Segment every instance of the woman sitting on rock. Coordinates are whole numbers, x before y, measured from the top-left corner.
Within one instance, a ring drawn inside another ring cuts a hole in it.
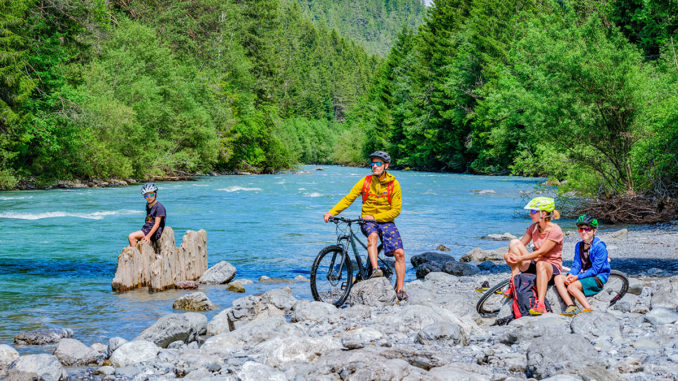
[[[555,208],[555,202],[553,198],[543,197],[535,197],[523,209],[528,209],[533,223],[527,228],[524,235],[519,239],[510,240],[509,250],[504,257],[511,270],[513,277],[521,272],[536,274],[537,300],[536,306],[529,310],[531,315],[540,315],[546,312],[546,308],[544,302],[548,284],[554,276],[559,275],[562,265],[563,234],[561,228],[551,220],[560,218],[559,212]],[[535,250],[530,253],[526,247],[532,240]]]
[[[571,316],[582,312],[573,302],[570,293],[584,307],[583,311],[588,312],[593,310],[586,297],[595,295],[600,292],[607,281],[611,271],[606,244],[595,236],[598,225],[597,219],[587,215],[580,215],[576,222],[582,240],[575,245],[575,252],[572,266],[568,276],[559,275],[554,281],[561,297],[568,306],[566,310],[562,315]]]

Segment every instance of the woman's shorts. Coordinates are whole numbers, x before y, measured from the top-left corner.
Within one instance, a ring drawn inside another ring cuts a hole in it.
[[[403,248],[401,237],[397,228],[393,222],[385,223],[380,223],[376,222],[369,222],[362,224],[361,229],[362,233],[366,236],[368,236],[372,233],[377,232],[382,242],[385,255],[389,256],[393,256],[393,251]]]
[[[523,273],[527,273],[536,274],[536,261],[532,260],[529,266]],[[557,275],[560,275],[560,269],[555,265],[551,263],[551,264],[553,268],[553,273],[551,279]]]
[[[582,286],[583,292],[585,296],[591,296],[595,295],[603,290],[604,284],[601,279],[596,276],[591,276],[593,277],[589,277],[578,279]]]

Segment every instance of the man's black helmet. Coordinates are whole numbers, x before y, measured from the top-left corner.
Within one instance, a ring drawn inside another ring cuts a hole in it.
[[[376,151],[372,153],[369,156],[370,159],[374,159],[375,158],[380,159],[385,163],[390,163],[391,159],[390,155],[387,153],[383,151]]]
[[[598,220],[588,215],[584,214],[579,216],[576,222],[576,225],[579,226],[584,225],[588,225],[596,229],[598,228]]]

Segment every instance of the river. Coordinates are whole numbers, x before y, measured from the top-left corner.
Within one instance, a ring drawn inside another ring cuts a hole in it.
[[[161,316],[173,312],[172,303],[179,296],[192,291],[170,291],[152,294],[142,290],[119,294],[110,291],[117,261],[129,233],[139,229],[143,223],[145,202],[137,185],[129,187],[0,192],[0,344],[10,344],[18,332],[40,328],[60,327],[73,329],[76,338],[86,343],[103,342],[114,336],[132,339]],[[225,259],[237,267],[237,278],[254,280],[254,284],[246,285],[247,294],[263,292],[280,284],[259,284],[256,280],[262,275],[291,279],[300,274],[308,278],[312,262],[319,249],[335,240],[334,225],[322,223],[322,217],[369,169],[332,166],[305,166],[296,171],[272,175],[199,177],[197,181],[159,183],[159,199],[168,211],[167,225],[174,228],[178,245],[186,230],[206,229],[209,266]],[[497,248],[501,243],[480,239],[484,234],[509,232],[520,236],[530,221],[521,209],[527,197],[523,193],[534,191],[539,179],[399,171],[392,171],[403,188],[403,210],[396,222],[403,238],[408,267],[407,281],[416,279],[408,259],[413,255],[435,249],[440,243],[450,247],[452,255],[459,257],[474,247]],[[228,307],[233,300],[244,295],[227,292],[223,286],[200,287],[220,309]],[[290,285],[297,298],[311,298],[308,282],[298,282]],[[360,199],[341,215],[357,217],[360,211]],[[207,313],[208,319],[219,311]]]

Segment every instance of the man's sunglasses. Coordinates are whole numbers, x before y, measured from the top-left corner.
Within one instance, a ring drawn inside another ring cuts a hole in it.
[[[144,198],[155,197],[155,193],[146,193],[148,194],[144,194]]]
[[[578,229],[580,233],[585,231],[586,232],[592,231],[593,229],[593,228],[586,226],[582,226],[578,228]]]
[[[370,166],[375,166],[380,167],[385,163],[381,162],[377,161],[378,162],[372,162],[371,161]]]

